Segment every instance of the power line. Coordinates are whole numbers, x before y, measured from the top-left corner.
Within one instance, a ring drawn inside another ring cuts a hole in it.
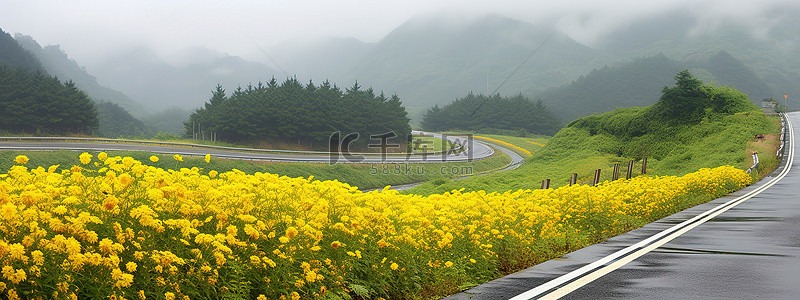
[[[273,66],[274,65],[287,77],[285,78],[290,78],[287,72],[267,53],[257,42],[244,31],[240,29],[240,32],[244,35],[272,62]]]
[[[521,69],[521,67],[525,65],[531,58],[557,31],[553,30],[550,35],[549,35],[529,54],[527,58],[518,65],[512,72],[509,76],[504,79],[498,87],[494,89],[492,93],[486,96],[486,97],[476,109],[470,114],[469,119],[486,103],[490,97],[490,95],[494,95],[503,85]]]

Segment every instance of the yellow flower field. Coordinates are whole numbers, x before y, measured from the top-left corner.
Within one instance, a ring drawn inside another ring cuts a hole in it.
[[[152,167],[128,157],[109,157],[102,152],[95,158],[81,154],[79,166],[26,168],[27,157],[0,178],[0,294],[10,299],[107,299],[253,299],[346,298],[350,295],[364,297],[408,298],[414,295],[442,295],[484,281],[534,261],[549,249],[562,247],[579,237],[607,237],[630,229],[635,225],[672,212],[697,198],[710,199],[747,186],[751,179],[745,172],[729,166],[701,170],[681,177],[641,177],[604,183],[596,187],[576,186],[545,190],[524,190],[496,193],[455,191],[432,196],[402,195],[387,189],[365,193],[344,183],[258,173],[250,175],[237,171],[222,173],[193,167],[174,171]]]

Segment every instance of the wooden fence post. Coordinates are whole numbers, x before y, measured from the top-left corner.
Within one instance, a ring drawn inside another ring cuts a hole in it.
[[[596,171],[595,169],[594,179],[593,177],[593,182],[592,186],[597,186],[595,185],[599,184],[601,172],[601,169],[597,169]]]
[[[632,172],[634,165],[634,161],[632,160],[631,159],[628,163],[628,167],[626,177],[626,179],[630,180],[632,176]]]
[[[541,189],[549,189],[550,181],[550,179],[546,179],[542,181]]]
[[[619,179],[620,168],[620,164],[615,162],[612,174],[612,181]]]
[[[577,175],[579,174],[575,173],[572,173],[572,174],[570,178],[569,185],[571,186],[575,184],[576,184],[577,180]]]
[[[641,174],[647,174],[647,157],[645,157],[644,159],[643,157],[642,165],[642,169]]]

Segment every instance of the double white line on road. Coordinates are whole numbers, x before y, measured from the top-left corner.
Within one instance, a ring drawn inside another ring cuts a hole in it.
[[[625,248],[592,263],[554,279],[533,289],[511,298],[512,300],[533,299],[557,299],[623,266],[629,262],[657,248],[675,238],[739,204],[759,194],[772,186],[785,177],[791,168],[795,151],[793,129],[791,122],[786,117],[789,139],[788,155],[783,155],[786,160],[784,169],[774,178],[765,184],[744,195],[729,201],[692,218],[656,234],[640,242]]]

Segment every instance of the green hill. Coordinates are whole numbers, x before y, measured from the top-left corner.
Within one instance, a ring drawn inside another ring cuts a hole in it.
[[[553,180],[550,186],[561,186],[567,184],[570,173],[577,172],[582,183],[590,179],[595,169],[602,169],[603,180],[610,179],[609,172],[614,163],[621,163],[648,157],[650,175],[679,175],[689,173],[701,168],[730,165],[743,169],[750,167],[748,145],[755,134],[777,133],[781,128],[775,117],[768,117],[747,99],[746,95],[731,88],[721,87],[703,83],[686,72],[682,72],[676,77],[677,85],[671,88],[664,88],[658,102],[648,107],[623,108],[600,115],[595,115],[575,120],[562,129],[518,169],[500,173],[442,183],[426,183],[407,192],[421,194],[438,193],[465,188],[469,190],[481,190],[503,192],[509,190],[538,188],[541,180],[549,178]],[[776,159],[767,152],[760,157],[763,164],[776,164]]]

